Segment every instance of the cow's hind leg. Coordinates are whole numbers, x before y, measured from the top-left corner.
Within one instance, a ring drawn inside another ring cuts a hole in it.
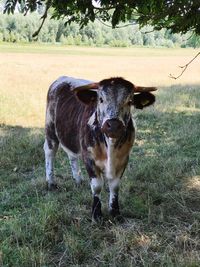
[[[78,161],[78,157],[73,156],[68,154],[69,159],[72,172],[73,177],[75,180],[77,184],[77,185],[81,184],[81,183],[83,179],[83,177],[81,175],[81,171],[79,167]]]
[[[57,142],[53,140],[49,140],[45,139],[44,147],[45,157],[46,176],[47,185],[49,190],[52,190],[57,188],[56,181],[55,183],[54,170],[53,165],[55,156],[58,148],[58,142]]]

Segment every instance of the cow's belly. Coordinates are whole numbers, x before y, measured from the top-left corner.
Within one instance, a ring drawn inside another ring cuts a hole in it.
[[[68,147],[64,145],[60,142],[60,146],[69,156],[74,157],[78,157],[80,155],[80,151],[74,150],[69,149]]]
[[[76,132],[68,133],[68,131],[63,131],[63,128],[62,131],[58,131],[57,129],[57,137],[59,141],[60,145],[63,150],[69,154],[73,154],[75,155],[80,154],[80,144],[78,135],[78,131]]]

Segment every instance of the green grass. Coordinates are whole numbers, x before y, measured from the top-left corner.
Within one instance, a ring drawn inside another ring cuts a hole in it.
[[[0,186],[1,190],[0,197],[0,265],[5,267],[16,266],[40,266],[44,267],[63,266],[173,266],[195,267],[200,266],[200,149],[199,127],[200,123],[200,86],[179,86],[160,89],[157,95],[157,100],[155,107],[137,112],[137,139],[132,151],[128,167],[121,182],[120,197],[121,212],[124,218],[124,222],[114,222],[109,216],[107,210],[108,191],[106,185],[102,194],[104,221],[101,225],[92,225],[91,220],[91,195],[88,177],[80,188],[76,187],[72,179],[68,162],[64,153],[59,151],[56,162],[56,172],[59,188],[57,192],[47,192],[45,186],[44,159],[43,150],[44,128],[26,128],[18,126],[1,125],[1,131]]]

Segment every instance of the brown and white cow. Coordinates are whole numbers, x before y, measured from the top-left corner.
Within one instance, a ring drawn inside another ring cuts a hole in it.
[[[75,179],[78,185],[82,180],[78,163],[78,157],[81,156],[90,179],[91,188],[93,196],[92,217],[95,221],[102,217],[101,208],[100,195],[103,184],[103,176],[107,179],[110,193],[109,204],[109,210],[112,216],[119,216],[118,193],[120,180],[128,162],[129,154],[135,139],[135,127],[131,115],[131,106],[141,109],[155,103],[155,96],[149,92],[157,89],[153,87],[139,87],[122,78],[112,78],[103,80],[98,83],[94,83],[90,81],[64,76],[55,81],[49,88],[47,99],[46,122],[45,130],[46,132],[46,137],[44,145],[46,168],[46,179],[50,190],[57,186],[54,179],[53,164],[54,158],[59,144],[68,155],[74,179]]]

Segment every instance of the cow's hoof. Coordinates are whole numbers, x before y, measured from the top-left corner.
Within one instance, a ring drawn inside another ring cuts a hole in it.
[[[80,180],[76,180],[76,186],[78,187],[82,186],[84,180],[82,179],[78,179]]]
[[[102,222],[102,216],[103,218],[102,214],[101,209],[96,209],[92,211],[92,221],[94,222],[98,222],[96,223]]]
[[[120,216],[120,214],[119,209],[111,209],[109,212],[112,217],[115,218],[115,217]]]
[[[118,215],[113,218],[116,223],[124,223],[125,222],[125,218],[120,214]]]
[[[58,185],[55,183],[47,183],[47,190],[50,191],[54,191],[58,189]]]
[[[94,199],[92,209],[92,220],[96,222],[98,222],[102,221],[102,218],[101,205],[100,199],[96,196],[94,196]]]
[[[125,221],[124,217],[120,214],[119,210],[112,210],[111,209],[110,214],[112,217],[112,221],[114,222],[123,223]]]
[[[92,214],[92,224],[102,224],[103,222],[103,218],[102,213],[97,214],[99,215],[95,214],[96,215]]]

